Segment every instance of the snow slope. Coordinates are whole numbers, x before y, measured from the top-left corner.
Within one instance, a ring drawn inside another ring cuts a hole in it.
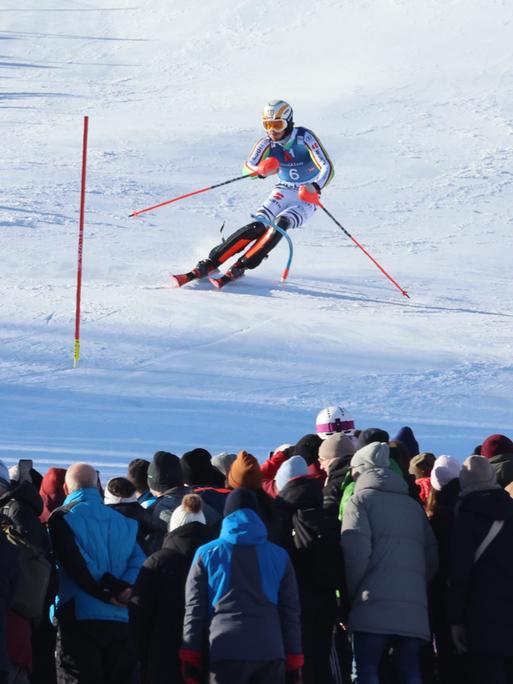
[[[127,461],[163,448],[180,453],[199,444],[215,451],[249,448],[261,459],[272,448],[312,430],[315,414],[325,405],[341,402],[351,410],[359,427],[412,425],[423,449],[464,456],[490,432],[513,433],[513,311],[511,280],[513,269],[513,173],[512,2],[496,0],[320,0],[244,1],[92,0],[85,2],[4,0],[0,9],[0,264],[0,457],[32,457],[42,466],[84,458],[99,464],[105,474],[122,471]],[[220,293],[203,283],[176,291],[167,287],[167,273],[188,269],[219,240],[222,221],[227,232],[243,225],[272,187],[272,181],[246,180],[131,220],[130,211],[235,176],[260,131],[259,116],[264,102],[277,96],[291,101],[298,122],[318,132],[336,165],[336,178],[322,197],[326,205],[412,295],[407,302],[324,214],[318,214],[310,225],[292,234],[296,253],[288,285],[277,282],[288,252],[283,242],[257,271]],[[72,370],[74,307],[82,115],[90,116],[90,133],[81,364]]]

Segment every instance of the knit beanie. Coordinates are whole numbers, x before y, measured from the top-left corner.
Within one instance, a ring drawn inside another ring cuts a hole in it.
[[[306,461],[301,455],[295,455],[282,463],[275,475],[275,482],[277,490],[281,491],[289,481],[295,478],[308,475],[308,466]]]
[[[507,454],[513,454],[513,443],[507,436],[496,434],[488,437],[483,443],[481,447],[481,455],[487,458],[491,458],[498,455]]]
[[[316,434],[306,434],[294,445],[294,455],[302,456],[308,465],[310,465],[318,460],[319,449],[323,439]]]
[[[377,468],[388,468],[390,463],[389,454],[389,445],[383,442],[373,442],[359,449],[352,458],[350,463],[351,469],[361,473],[367,470]]]
[[[361,448],[365,446],[374,442],[388,443],[390,439],[388,432],[379,428],[367,428],[360,433],[358,440],[358,447]]]
[[[197,448],[183,454],[180,463],[185,483],[192,485],[218,487],[223,487],[225,483],[225,479],[221,473],[211,464],[211,454],[205,449],[201,448]]]
[[[412,458],[409,465],[409,473],[415,476],[417,479],[429,476],[433,468],[436,459],[435,455],[429,452],[424,452]]]
[[[323,440],[319,448],[319,461],[330,460],[347,456],[353,456],[355,452],[355,448],[350,437],[341,432],[327,437]]]
[[[5,464],[1,459],[0,462],[0,484],[9,490],[10,486],[10,478],[8,469]]]
[[[461,466],[460,462],[451,456],[441,455],[435,461],[430,475],[432,488],[439,491],[452,480],[458,478],[460,474]]]
[[[222,452],[212,458],[211,462],[213,466],[217,468],[225,477],[227,477],[231,467],[237,456],[234,454],[226,452]]]
[[[64,489],[65,481],[66,469],[63,468],[51,467],[45,474],[42,480],[39,493],[43,501],[43,512],[40,516],[41,522],[46,523],[52,511],[61,506],[65,500],[66,496]]]
[[[420,449],[417,441],[411,428],[407,426],[403,426],[399,431],[395,437],[393,441],[399,441],[407,448],[409,459],[419,454]]]
[[[496,489],[500,489],[500,485],[497,482],[496,471],[485,456],[472,455],[465,460],[462,467],[459,475],[461,487],[461,496],[463,497],[473,492]]]
[[[180,459],[175,455],[169,452],[161,451],[157,451],[153,457],[153,459],[148,468],[148,488],[162,491],[183,485],[183,476],[180,464]]]
[[[169,524],[169,531],[171,532],[177,528],[190,523],[195,522],[206,524],[205,516],[202,510],[202,500],[200,496],[196,494],[188,494],[183,497],[181,504],[172,513]]]
[[[109,480],[106,486],[104,494],[104,502],[106,505],[110,505],[122,503],[132,503],[137,502],[137,497],[135,485],[126,478],[122,477],[116,477]]]
[[[240,451],[230,469],[228,476],[228,486],[234,489],[238,487],[245,487],[253,490],[257,490],[261,488],[262,478],[262,474],[259,463],[255,457],[245,451]]]
[[[243,509],[250,509],[260,515],[260,509],[257,497],[254,491],[246,487],[238,487],[231,492],[227,497],[225,503],[223,515],[225,517],[238,510]]]

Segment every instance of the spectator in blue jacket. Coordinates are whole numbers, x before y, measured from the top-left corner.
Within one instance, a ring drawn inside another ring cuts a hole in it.
[[[67,496],[62,507],[54,511],[49,520],[49,528],[57,564],[59,584],[56,601],[56,613],[58,628],[56,656],[57,664],[57,679],[60,684],[81,684],[88,681],[97,684],[135,684],[137,675],[135,651],[129,637],[127,606],[133,584],[146,557],[136,542],[138,530],[137,522],[127,518],[103,504],[97,485],[97,472],[86,463],[76,463],[67,470],[65,481]]]
[[[259,515],[256,495],[250,489],[238,488],[227,497],[223,522],[220,537],[197,550],[187,581],[183,644],[181,652],[184,679],[189,684],[203,681],[206,669],[202,652],[206,637],[209,644],[209,683],[214,684],[283,684],[287,670],[287,683],[300,682],[300,669],[303,664],[301,642],[299,598],[294,571],[285,550],[267,541],[266,529]]]

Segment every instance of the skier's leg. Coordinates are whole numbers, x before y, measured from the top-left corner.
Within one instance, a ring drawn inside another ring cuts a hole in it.
[[[299,201],[297,197],[297,190],[286,188],[276,188],[270,198],[270,207],[267,203],[258,211],[275,222],[283,231],[292,228],[298,228],[305,224],[315,213],[316,208],[313,204]],[[279,242],[282,237],[281,233],[272,228],[268,229],[238,260],[234,266],[243,270],[256,268],[269,253]],[[276,217],[269,217],[271,207],[280,210]]]
[[[256,241],[238,260],[232,268],[239,270],[252,269],[256,268],[267,255],[278,243],[282,239],[282,234],[275,230],[264,226],[264,229]],[[256,214],[269,221],[278,221],[280,216],[291,203],[298,203],[297,190],[278,184],[258,210]],[[285,219],[278,225],[285,230],[290,226],[289,221]]]
[[[259,221],[255,221],[237,230],[224,241],[212,249],[207,259],[199,262],[196,268],[205,269],[205,274],[212,270],[224,262],[232,256],[246,248],[248,244],[261,237],[266,231],[266,226]]]
[[[255,269],[269,253],[279,242],[283,237],[281,233],[270,227],[266,231],[238,260],[234,266],[244,269]],[[276,224],[284,230],[288,229],[290,225],[288,218],[283,216],[276,219]]]

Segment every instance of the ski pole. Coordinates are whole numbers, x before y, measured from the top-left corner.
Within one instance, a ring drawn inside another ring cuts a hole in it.
[[[144,213],[192,196],[200,194],[246,178],[251,178],[260,175],[267,176],[278,171],[279,163],[277,159],[270,157],[260,162],[256,170],[250,173],[241,175],[219,183],[181,195],[143,209],[131,213],[128,217],[134,217]]]
[[[287,232],[279,226],[262,215],[255,215],[251,214],[252,218],[261,222],[268,226],[273,228],[283,235],[287,239],[289,247],[289,255],[286,266],[282,272],[281,278],[281,282],[284,283],[288,276],[293,257],[293,244],[291,239]]]
[[[299,199],[318,205],[332,220],[356,245],[377,267],[393,284],[401,293],[405,297],[410,298],[409,294],[391,277],[374,257],[358,242],[326,208],[320,201],[318,194],[309,192],[301,185],[298,195]]]

